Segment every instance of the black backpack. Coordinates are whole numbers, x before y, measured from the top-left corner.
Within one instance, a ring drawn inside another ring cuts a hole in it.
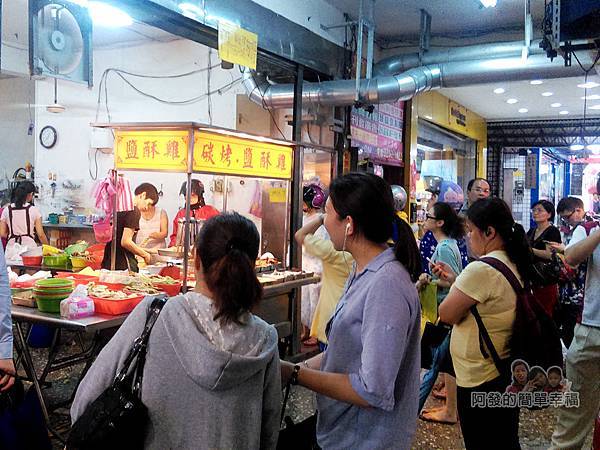
[[[530,367],[539,366],[545,369],[554,366],[563,367],[562,346],[557,328],[553,320],[545,311],[534,296],[529,286],[522,287],[514,273],[503,263],[499,259],[489,257],[478,260],[491,266],[503,274],[517,294],[516,315],[511,337],[509,344],[511,350],[509,360],[502,360],[496,351],[476,307],[472,306],[471,311],[478,325],[480,338],[480,348],[485,358],[489,357],[484,347],[487,347],[499,372],[505,375],[510,368],[510,363],[518,358],[527,362]]]

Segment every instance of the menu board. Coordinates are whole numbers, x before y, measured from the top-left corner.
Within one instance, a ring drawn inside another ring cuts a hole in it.
[[[371,115],[366,110],[353,108],[351,116],[351,127],[352,145],[362,150],[364,156],[369,157],[374,163],[401,166],[403,162],[403,124],[404,102],[400,101],[395,103],[375,105]]]

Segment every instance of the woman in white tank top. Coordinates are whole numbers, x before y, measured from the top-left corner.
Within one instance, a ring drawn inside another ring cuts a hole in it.
[[[160,208],[158,208],[154,205],[152,205],[145,211],[141,211],[141,216],[139,224],[139,230],[136,235],[135,243],[146,249],[151,249],[166,248],[166,243],[165,238],[168,236],[168,218],[166,212]]]

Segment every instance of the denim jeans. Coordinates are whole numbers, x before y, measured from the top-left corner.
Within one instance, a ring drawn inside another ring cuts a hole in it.
[[[419,413],[420,413],[428,397],[432,390],[440,371],[440,367],[445,358],[448,357],[450,341],[450,332],[438,347],[432,348],[433,355],[432,360],[431,369],[427,371],[420,386],[419,403]]]

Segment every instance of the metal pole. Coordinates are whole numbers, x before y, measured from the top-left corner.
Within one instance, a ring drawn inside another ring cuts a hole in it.
[[[195,129],[190,129],[188,135],[188,158],[187,171],[186,194],[186,213],[184,227],[184,245],[183,268],[183,281],[182,286],[184,294],[188,289],[187,285],[189,260],[190,238],[189,234],[190,222],[191,184],[192,178]]]
[[[291,195],[291,215],[289,240],[290,244],[290,266],[300,268],[302,263],[300,250],[294,238],[295,233],[301,226],[301,195],[302,191],[301,184],[302,183],[303,149],[300,145],[295,145],[294,150],[293,173]],[[293,140],[299,143],[302,139],[302,93],[304,78],[304,67],[298,64],[296,75],[294,89],[293,120]],[[294,289],[293,299],[290,303],[291,309],[292,335],[292,343],[291,348],[292,354],[297,354],[300,349],[300,319],[301,315],[300,296],[300,289]]]
[[[113,204],[112,221],[113,225],[112,230],[111,255],[111,270],[114,271],[116,267],[116,251],[117,241],[118,219],[117,205],[118,201],[117,197],[118,195],[118,173],[116,169],[113,171],[114,179],[114,187],[117,192],[114,196]]]

